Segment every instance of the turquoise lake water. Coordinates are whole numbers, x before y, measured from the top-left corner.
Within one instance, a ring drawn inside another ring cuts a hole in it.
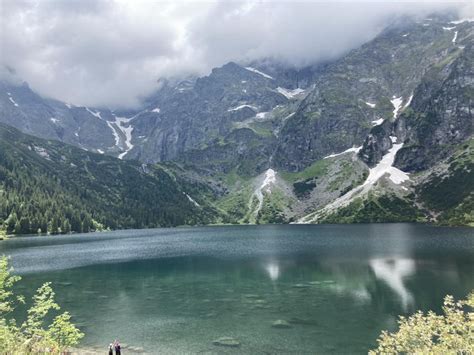
[[[144,349],[147,353],[174,354],[188,353],[315,354],[365,353],[376,345],[376,338],[382,329],[395,329],[397,315],[411,313],[418,309],[439,311],[444,295],[451,294],[458,298],[465,297],[474,287],[474,228],[447,228],[410,224],[367,224],[363,225],[279,226],[238,226],[137,230],[49,237],[28,237],[14,238],[0,243],[0,254],[11,255],[16,272],[24,277],[19,290],[28,295],[45,281],[52,281],[60,306],[72,313],[74,321],[86,334],[81,346],[103,349],[114,339]],[[233,337],[241,343],[239,348],[227,348],[213,345],[213,341],[222,337]],[[276,320],[286,320],[291,327],[282,329],[271,327]]]

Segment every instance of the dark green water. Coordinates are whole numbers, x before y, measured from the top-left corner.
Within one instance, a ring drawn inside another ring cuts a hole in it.
[[[148,353],[234,353],[264,354],[365,353],[375,345],[375,340],[382,329],[394,329],[397,315],[410,313],[417,309],[439,311],[444,295],[451,294],[458,298],[466,296],[474,287],[474,228],[444,228],[407,224],[364,225],[290,226],[245,226],[126,231],[96,234],[52,237],[29,237],[12,239],[0,244],[0,254],[11,255],[16,272],[23,275],[22,291],[28,293],[46,281],[53,281],[59,303],[73,314],[74,320],[86,334],[83,345],[105,348],[115,337],[130,345],[143,347]],[[239,349],[216,347],[211,341],[224,336],[234,337],[242,343]],[[291,329],[278,329],[271,326],[274,320],[290,321]]]

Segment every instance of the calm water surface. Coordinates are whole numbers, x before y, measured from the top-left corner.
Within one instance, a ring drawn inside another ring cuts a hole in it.
[[[407,224],[362,225],[288,226],[245,226],[140,230],[69,236],[16,238],[0,243],[0,254],[11,255],[16,272],[23,276],[21,291],[27,294],[46,281],[53,281],[59,304],[72,313],[75,322],[86,334],[82,345],[105,348],[115,338],[151,353],[240,353],[263,354],[365,353],[375,345],[375,340],[382,329],[394,329],[397,315],[410,313],[417,309],[439,311],[445,293],[464,298],[474,287],[474,228],[444,228]],[[242,345],[237,349],[213,346],[213,340],[229,336],[238,339]],[[271,326],[275,320],[287,320],[292,328],[278,329]]]

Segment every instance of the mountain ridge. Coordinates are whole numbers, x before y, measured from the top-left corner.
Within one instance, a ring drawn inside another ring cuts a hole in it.
[[[14,90],[2,83],[0,98],[0,120],[44,138],[60,140],[93,152],[151,165],[171,163],[182,178],[198,183],[208,197],[203,205],[214,211],[209,223],[300,223],[412,221],[473,225],[474,219],[471,212],[473,187],[468,183],[471,165],[473,71],[472,67],[473,25],[470,21],[452,23],[442,17],[423,21],[409,21],[386,29],[376,38],[335,61],[298,70],[275,64],[270,60],[243,65],[231,62],[213,70],[208,76],[177,82],[162,80],[159,90],[148,98],[144,107],[129,113],[75,106],[50,100],[42,100],[27,87]],[[451,180],[460,182],[466,191],[444,206],[437,200],[432,186],[452,186]]]

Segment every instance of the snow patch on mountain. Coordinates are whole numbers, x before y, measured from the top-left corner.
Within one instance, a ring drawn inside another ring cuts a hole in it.
[[[454,38],[453,36],[452,43],[455,44],[456,42],[456,40],[458,35],[458,31],[455,31],[454,34]]]
[[[444,30],[450,31],[456,28],[456,26],[450,27],[444,27],[443,25],[442,29],[443,27],[443,31]]]
[[[55,124],[56,124],[60,121],[56,118],[52,117],[51,116],[50,121],[51,121]]]
[[[338,153],[331,154],[327,156],[326,156],[322,159],[326,159],[336,157],[344,154],[351,153],[358,153],[362,148],[362,146],[358,147],[353,147],[346,150],[342,152]]]
[[[184,192],[183,192],[189,201],[196,207],[201,207],[199,203],[198,203],[188,194]]]
[[[459,24],[465,22],[474,22],[474,18],[465,18],[463,19],[452,21],[449,23],[455,24]]]
[[[265,119],[266,117],[269,113],[270,112],[260,112],[256,114],[256,118],[259,119]]]
[[[412,93],[407,102],[403,107],[403,111],[405,109],[411,104],[414,94]]]
[[[85,109],[91,114],[99,119],[102,119],[100,111],[95,112],[86,107]]]
[[[107,124],[112,131],[113,134],[115,139],[115,146],[119,146],[120,144],[120,137],[117,131],[112,122],[107,121]]]
[[[9,97],[8,97],[10,102],[16,107],[19,107],[19,105],[12,97],[10,92],[7,93]]]
[[[276,182],[276,172],[270,168],[265,171],[263,180],[261,184],[254,191],[252,195],[249,203],[249,207],[251,208],[254,197],[256,197],[258,201],[257,207],[255,209],[252,213],[256,217],[261,209],[263,205],[263,197],[264,199],[263,192],[271,194],[271,188]]]
[[[150,111],[156,113],[160,113],[160,109],[161,108],[157,107],[152,110]]]
[[[123,158],[134,146],[131,142],[132,138],[132,132],[134,128],[130,123],[131,120],[137,116],[129,118],[123,117],[119,117],[114,114],[115,120],[114,122],[106,121],[107,124],[112,131],[115,139],[115,146],[124,151],[117,157],[122,160]],[[121,139],[122,135],[125,139],[122,144]]]
[[[365,102],[365,104],[372,108],[375,108],[376,106],[376,104],[368,102]]]
[[[374,167],[370,169],[368,177],[362,185],[358,186],[319,210],[301,218],[297,223],[312,223],[318,220],[319,217],[324,213],[333,212],[342,207],[349,205],[355,198],[366,194],[375,185],[377,181],[385,175],[388,174],[390,179],[394,184],[398,185],[405,181],[409,180],[409,174],[404,172],[393,166],[396,154],[403,147],[403,143],[398,144],[394,144],[390,150],[385,154],[380,162]],[[391,137],[393,142],[397,137]]]
[[[125,137],[125,141],[124,143],[125,147],[125,151],[120,154],[119,154],[118,158],[121,159],[135,146],[131,143],[132,139],[132,133],[134,128],[133,127],[130,123],[130,122],[134,117],[130,118],[122,117],[118,117],[114,115],[116,120],[115,119],[115,124],[121,131],[124,135]]]
[[[300,88],[299,88],[292,90],[280,87],[277,87],[277,91],[284,96],[289,99],[292,99],[301,94],[305,92],[306,91]]]
[[[252,67],[245,67],[246,70],[253,72],[262,76],[269,79],[273,80],[275,79],[271,76],[256,69]]]
[[[391,102],[394,107],[393,113],[393,117],[396,118],[397,118],[400,109],[403,102],[403,97],[401,97],[401,96],[397,98],[394,96],[393,95]]]
[[[379,118],[379,119],[371,121],[371,122],[373,126],[377,126],[383,123],[384,122],[384,118]]]
[[[255,111],[258,110],[257,107],[256,107],[252,105],[246,104],[244,104],[233,108],[231,108],[227,110],[228,112],[237,111],[242,109],[246,107],[247,107]]]

